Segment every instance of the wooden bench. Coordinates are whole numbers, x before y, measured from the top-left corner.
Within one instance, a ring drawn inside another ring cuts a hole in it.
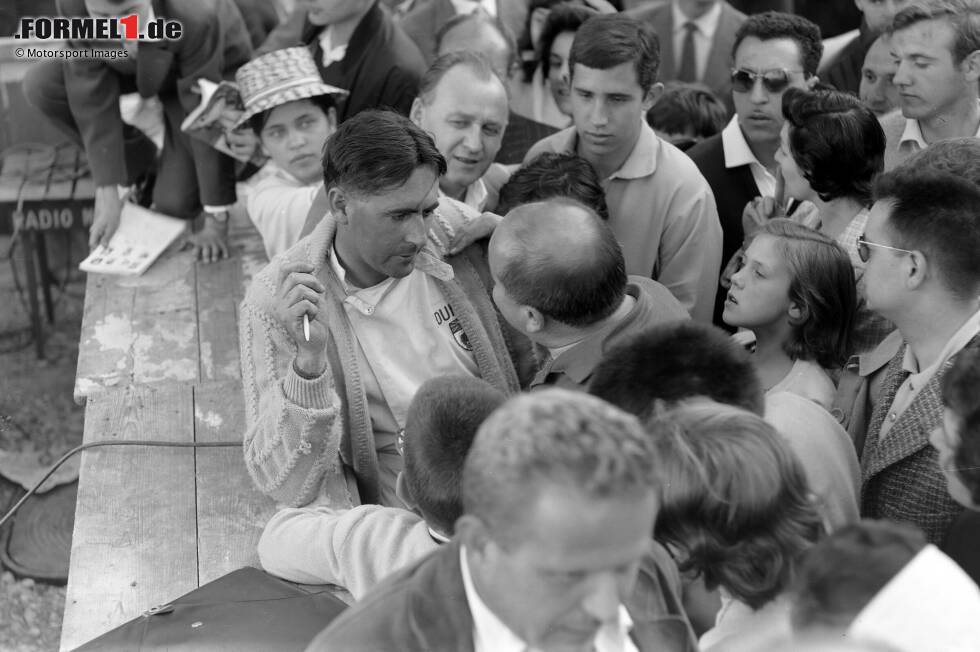
[[[232,258],[208,265],[195,263],[190,252],[168,251],[141,277],[88,276],[74,398],[85,405],[84,442],[118,439],[181,441],[241,441],[245,425],[239,366],[238,307],[251,276],[267,262],[257,233],[240,213],[232,216]],[[272,501],[255,490],[245,469],[241,448],[168,448],[119,446],[93,449],[82,453],[78,494],[61,647],[69,650],[147,611],[239,567],[258,564],[255,547],[262,528],[275,509]],[[337,507],[351,506],[344,478],[335,478],[330,490]]]

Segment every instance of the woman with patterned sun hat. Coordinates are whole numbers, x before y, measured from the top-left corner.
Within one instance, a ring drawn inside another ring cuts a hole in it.
[[[302,46],[273,51],[248,62],[237,71],[236,77],[245,110],[238,119],[237,126],[247,126],[253,131],[263,152],[270,157],[263,174],[247,197],[246,204],[248,215],[260,233],[267,253],[270,259],[297,242],[314,197],[322,186],[322,158],[325,141],[337,128],[337,100],[347,95],[348,91],[323,83],[310,51]]]

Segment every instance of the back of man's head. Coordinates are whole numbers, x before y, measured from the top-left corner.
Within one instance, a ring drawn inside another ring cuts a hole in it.
[[[686,399],[703,396],[718,402],[743,408],[761,416],[764,412],[764,393],[748,352],[733,341],[727,333],[713,326],[691,322],[679,322],[652,327],[617,345],[606,352],[594,372],[588,392],[646,420],[652,416],[658,403],[673,404]]]
[[[418,167],[430,167],[437,177],[446,173],[446,161],[436,147],[432,137],[401,114],[388,110],[365,110],[342,123],[326,142],[323,158],[324,180],[326,190],[336,186],[350,192],[369,195],[391,190],[404,184]]]
[[[922,252],[931,270],[936,270],[936,278],[953,297],[962,301],[975,298],[980,292],[980,187],[962,178],[949,173],[909,168],[904,166],[886,173],[876,180],[874,194],[876,202],[885,202],[891,207],[886,226],[895,238],[894,246],[902,249]]]
[[[657,81],[661,58],[659,41],[651,27],[624,14],[602,14],[589,19],[576,32],[569,58],[570,75],[574,77],[575,66],[579,64],[595,70],[607,70],[625,63],[632,63],[635,68],[638,83],[643,92],[647,93]]]
[[[944,172],[958,176],[980,187],[980,139],[973,137],[963,137],[938,141],[916,152],[903,162],[899,167],[911,171],[919,171],[930,170],[938,172]]]
[[[733,57],[742,41],[748,37],[754,37],[762,41],[781,39],[790,39],[797,43],[800,53],[802,70],[808,77],[816,74],[823,52],[823,44],[819,27],[802,16],[780,12],[770,11],[749,16],[736,32],[732,53]]]
[[[621,248],[610,228],[593,210],[569,198],[554,198],[545,201],[519,206],[508,214],[493,235],[490,246],[491,266],[496,279],[503,287],[508,297],[519,305],[535,308],[546,317],[573,327],[587,327],[609,317],[623,302],[627,281],[624,259]]]
[[[597,174],[591,164],[583,158],[573,153],[565,152],[544,152],[514,172],[506,183],[500,188],[496,213],[505,215],[519,205],[560,197],[566,197],[579,201],[593,210],[604,220],[608,220],[608,209],[605,199],[605,194]]]
[[[924,535],[911,526],[887,521],[864,520],[841,528],[808,550],[798,571],[794,589],[791,616],[794,629],[800,632],[811,630],[828,630],[845,631],[854,619],[883,587],[922,550],[926,543]]]
[[[953,39],[951,51],[954,64],[959,64],[972,53],[980,50],[980,0],[917,0],[912,4],[905,7],[896,14],[889,30],[892,33],[904,30],[924,21],[939,20],[946,21],[953,30]]]
[[[434,529],[451,537],[455,521],[462,514],[462,472],[465,459],[477,430],[483,422],[507,397],[483,380],[467,376],[444,376],[424,382],[413,398],[406,416],[403,454],[404,462],[403,477],[413,500],[425,520]]]
[[[501,77],[505,79],[509,77],[518,65],[514,36],[506,25],[497,17],[491,16],[482,11],[475,11],[467,14],[458,14],[442,25],[436,32],[434,45],[436,57],[455,51],[466,50],[483,53],[490,61]]]
[[[463,478],[463,497],[465,513],[480,520],[493,539],[513,544],[519,540],[529,509],[546,490],[558,488],[578,492],[586,499],[614,500],[652,493],[659,475],[651,440],[636,418],[594,397],[562,389],[549,389],[512,398],[488,418],[479,429],[465,464]]]

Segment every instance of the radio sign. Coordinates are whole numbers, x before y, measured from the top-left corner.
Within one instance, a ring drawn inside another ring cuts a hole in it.
[[[94,217],[94,210],[91,205],[79,206],[74,206],[30,208],[26,210],[16,211],[12,213],[14,229],[22,231],[39,231],[68,230],[74,228],[84,228],[91,225]]]

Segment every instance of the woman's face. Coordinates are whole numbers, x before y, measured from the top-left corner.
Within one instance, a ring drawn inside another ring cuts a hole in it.
[[[556,105],[561,112],[566,115],[571,115],[571,108],[569,90],[569,66],[568,61],[575,33],[570,31],[566,31],[558,34],[553,42],[549,58],[549,65],[548,84]]]
[[[785,196],[799,201],[813,200],[816,196],[809,182],[803,175],[791,153],[789,142],[789,122],[783,124],[781,132],[781,143],[776,153],[775,158],[785,183]]]
[[[321,108],[307,98],[286,103],[273,108],[260,134],[260,141],[264,150],[276,163],[304,184],[312,184],[322,179],[322,166],[321,161],[324,145],[327,139],[336,129],[336,113],[332,108],[329,114],[325,114]]]
[[[754,238],[745,252],[742,266],[731,279],[731,287],[724,305],[723,320],[727,325],[751,329],[769,326],[789,317],[789,311],[792,305],[788,295],[793,275],[774,236],[761,234]]]

